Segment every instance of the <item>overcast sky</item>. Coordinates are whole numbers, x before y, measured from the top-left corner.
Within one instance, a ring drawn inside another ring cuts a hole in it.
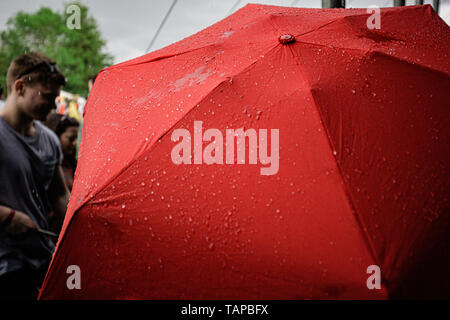
[[[169,8],[173,0],[81,0],[81,2],[88,6],[91,14],[96,18],[103,36],[107,42],[106,51],[113,55],[116,63],[131,59],[144,54],[146,49]],[[254,1],[222,0],[178,0],[162,31],[150,51],[169,45],[203,29],[226,17],[232,8],[238,3],[236,10],[250,2],[256,3],[285,6],[308,7],[321,7],[321,0],[258,0]],[[34,12],[42,6],[46,6],[58,11],[63,11],[64,0],[0,0],[0,30],[4,30],[8,19],[19,11]],[[347,7],[366,7],[370,5],[392,6],[393,0],[347,0]],[[441,0],[440,16],[450,25],[450,0]],[[413,0],[407,0],[407,4],[414,4]],[[424,1],[429,4],[432,1]]]

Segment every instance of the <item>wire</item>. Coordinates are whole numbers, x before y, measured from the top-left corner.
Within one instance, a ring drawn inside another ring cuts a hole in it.
[[[227,16],[234,12],[234,11],[239,4],[240,4],[241,0],[237,0],[230,10],[228,12],[226,15]]]
[[[156,32],[146,50],[145,53],[149,52],[159,34],[163,27],[165,23],[173,9],[175,5],[178,0],[174,0],[168,11],[163,19]]]

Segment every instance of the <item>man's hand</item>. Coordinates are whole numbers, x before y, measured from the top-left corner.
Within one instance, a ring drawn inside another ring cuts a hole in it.
[[[29,216],[22,212],[16,210],[15,214],[11,222],[8,226],[5,227],[5,231],[9,234],[15,236],[17,236],[22,235],[31,231],[34,231],[38,229],[38,226],[33,222]]]

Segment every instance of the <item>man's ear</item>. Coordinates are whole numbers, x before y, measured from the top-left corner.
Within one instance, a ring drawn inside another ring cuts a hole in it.
[[[15,91],[16,91],[18,96],[23,96],[25,92],[25,88],[26,88],[24,81],[22,79],[18,79],[14,82],[14,86],[13,87]]]

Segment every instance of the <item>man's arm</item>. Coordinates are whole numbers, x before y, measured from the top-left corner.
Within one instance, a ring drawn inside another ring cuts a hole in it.
[[[59,231],[63,223],[69,200],[70,194],[65,182],[61,165],[58,165],[56,169],[50,186],[49,193],[49,197],[50,203],[54,211],[55,217],[57,222],[58,230]]]
[[[28,232],[33,230],[37,230],[37,225],[31,220],[29,216],[22,212],[17,210],[16,209],[12,218],[8,223],[7,226],[4,225],[11,213],[13,209],[5,206],[0,205],[0,226],[8,233],[12,235],[20,235]]]

